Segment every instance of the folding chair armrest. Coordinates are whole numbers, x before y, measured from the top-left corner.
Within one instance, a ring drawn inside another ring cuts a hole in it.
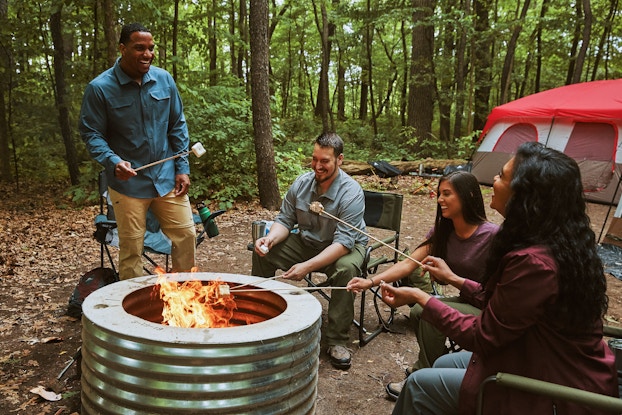
[[[489,377],[481,384],[478,396],[478,415],[483,409],[483,394],[485,386],[489,383],[494,382],[499,385],[520,390],[526,392],[572,402],[603,410],[614,411],[618,413],[622,412],[622,400],[616,397],[586,391],[576,388],[517,375],[500,372],[495,375]]]
[[[622,338],[622,327],[618,327],[606,325],[604,325],[603,328],[603,332],[605,336],[617,338]]]
[[[368,250],[370,247],[372,251],[382,247],[386,244],[390,244],[394,242],[397,238],[397,235],[393,235],[383,239],[379,239],[385,244],[383,244],[379,242],[375,242],[368,246]]]

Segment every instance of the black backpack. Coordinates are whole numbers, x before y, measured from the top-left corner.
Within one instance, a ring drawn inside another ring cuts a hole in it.
[[[111,268],[99,267],[89,271],[82,275],[73,292],[69,300],[68,308],[66,314],[71,317],[79,318],[82,313],[82,304],[85,298],[97,289],[115,282],[119,281],[118,274]]]

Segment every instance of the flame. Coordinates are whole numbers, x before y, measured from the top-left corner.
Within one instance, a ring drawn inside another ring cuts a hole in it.
[[[230,327],[230,321],[237,306],[232,296],[219,296],[218,286],[222,284],[220,280],[208,281],[206,285],[197,280],[180,282],[167,280],[165,275],[161,274],[158,278],[156,288],[159,286],[159,295],[164,304],[162,313],[163,319],[163,324],[176,327],[193,328],[215,328]]]

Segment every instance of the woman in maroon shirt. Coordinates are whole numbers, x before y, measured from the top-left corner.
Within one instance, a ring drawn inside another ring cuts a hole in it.
[[[393,307],[416,302],[424,308],[422,318],[431,323],[470,352],[455,353],[438,358],[433,368],[420,370],[410,375],[393,411],[394,415],[419,414],[474,414],[478,389],[484,379],[499,372],[511,373],[613,396],[619,394],[613,355],[603,340],[602,318],[607,309],[606,282],[602,264],[597,254],[595,238],[587,215],[579,169],[575,161],[562,153],[535,143],[524,143],[494,180],[491,206],[506,218],[493,242],[483,282],[479,283],[458,276],[438,257],[428,256],[423,262],[434,279],[458,287],[461,297],[483,310],[479,316],[465,315],[416,288],[395,288],[388,284],[382,284],[383,300]],[[487,390],[484,412],[488,414],[593,414],[598,412],[570,403],[492,385]]]

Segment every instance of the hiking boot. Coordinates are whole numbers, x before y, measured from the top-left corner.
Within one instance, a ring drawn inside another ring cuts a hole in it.
[[[398,401],[397,400],[406,382],[407,378],[406,378],[400,382],[396,382],[388,383],[385,388],[386,391],[389,398],[394,401]]]
[[[350,368],[351,364],[351,354],[349,350],[345,347],[341,345],[333,345],[328,348],[328,352],[330,359],[331,364],[337,369],[346,370]]]

